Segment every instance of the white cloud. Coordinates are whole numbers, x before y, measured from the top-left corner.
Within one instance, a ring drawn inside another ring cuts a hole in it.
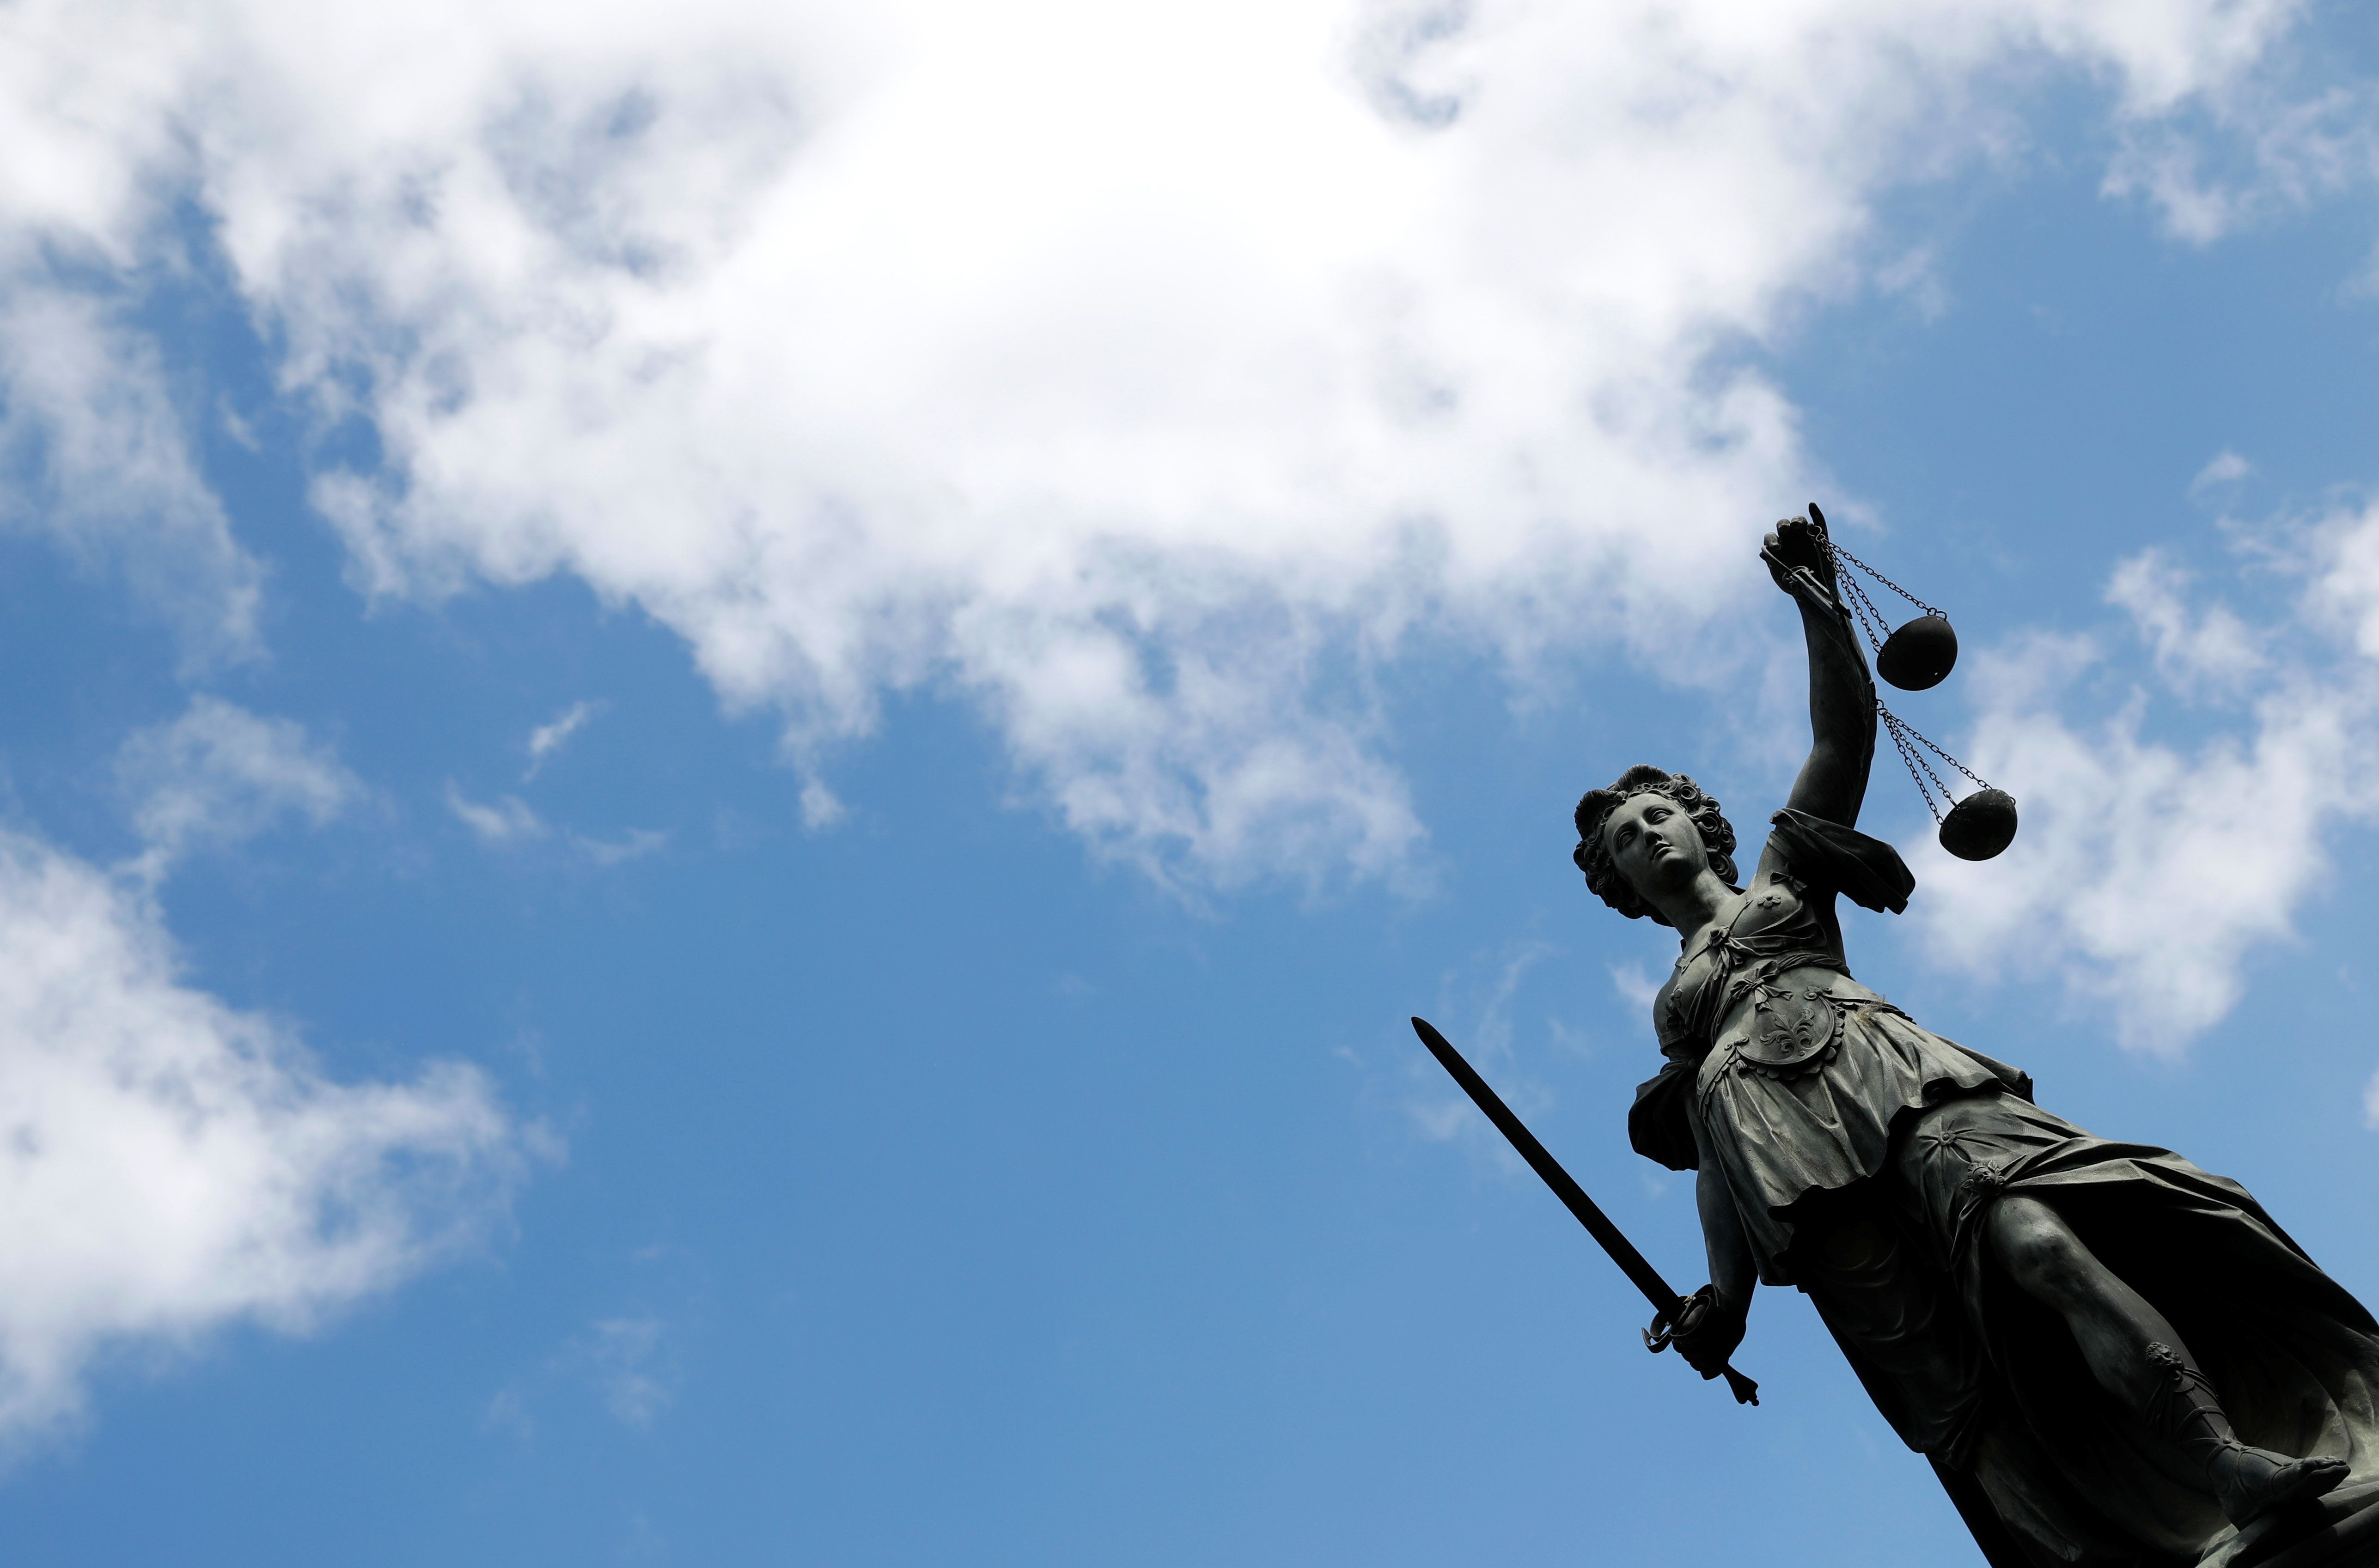
[[[445,800],[449,808],[482,842],[493,845],[514,845],[543,838],[550,830],[535,811],[517,797],[506,795],[490,803],[478,802],[463,794],[451,779],[445,787]]]
[[[869,730],[886,692],[933,682],[980,702],[1038,792],[1075,831],[1165,875],[1211,882],[1341,869],[1394,875],[1423,837],[1400,776],[1383,760],[1367,674],[1418,626],[1513,661],[1603,640],[1651,649],[1757,590],[1742,530],[1811,487],[1792,407],[1731,348],[1784,332],[1809,302],[1857,286],[1878,194],[2005,146],[2007,66],[2049,59],[2103,84],[2124,125],[2143,128],[2243,76],[2294,12],[2286,0],[1624,0],[1600,5],[1244,0],[1116,6],[1062,0],[566,7],[509,0],[295,8],[249,0],[197,7],[46,0],[7,13],[24,88],[0,197],[27,228],[127,262],[157,241],[147,192],[187,194],[215,223],[239,289],[285,345],[284,384],[373,428],[385,470],[320,472],[313,491],[375,591],[422,595],[566,573],[675,628],[730,704],[781,709],[813,823],[833,816],[816,774],[837,742]]]
[[[556,1384],[582,1384],[591,1389],[614,1418],[631,1427],[646,1427],[676,1396],[678,1375],[668,1327],[659,1318],[646,1316],[598,1320],[583,1334],[574,1336],[526,1375],[515,1379],[491,1400],[485,1413],[488,1422],[526,1441],[536,1435],[535,1408]]]
[[[2197,496],[2214,488],[2236,482],[2252,471],[2252,465],[2242,455],[2226,448],[2204,464],[2190,484],[2190,494]]]
[[[309,741],[303,728],[292,720],[266,718],[211,696],[199,695],[181,718],[137,732],[121,746],[115,765],[119,784],[134,801],[133,824],[149,847],[143,864],[151,875],[161,874],[168,862],[196,848],[235,841],[261,832],[284,816],[301,816],[320,827],[364,796],[364,786],[329,750]]]
[[[198,469],[156,348],[106,302],[46,285],[7,285],[0,269],[0,525],[47,534],[87,569],[114,571],[175,627],[193,667],[254,653],[261,573],[232,537],[226,516]],[[9,210],[0,204],[0,227],[6,227]]]
[[[1956,861],[1930,844],[1910,856],[1926,891],[1914,907],[1936,956],[1979,974],[2015,970],[2059,976],[2071,992],[2105,1006],[2126,1046],[2170,1055],[2229,1011],[2242,993],[2250,953],[2292,934],[2294,911],[2328,884],[2337,827],[2379,814],[2379,508],[2310,529],[2301,557],[2302,609],[2285,660],[2257,651],[2281,633],[2250,630],[2226,606],[2190,607],[2183,579],[2155,551],[2121,564],[2107,597],[2132,610],[2168,682],[2162,694],[2137,689],[2117,712],[2083,721],[2067,716],[2075,685],[2098,666],[2102,652],[2089,638],[2037,636],[1974,664],[1982,717],[1969,744],[1975,769],[2018,796],[2023,829],[2003,857],[1978,866]],[[2201,706],[2192,717],[2212,720],[2204,739],[2189,744],[2151,739],[2148,716],[2159,703],[2201,698],[2216,680],[2245,705],[2235,723]]]
[[[2263,671],[2266,662],[2257,635],[2227,606],[2218,602],[2193,608],[2189,601],[2190,575],[2173,563],[2166,552],[2150,549],[2118,564],[2106,592],[2107,601],[2130,612],[2137,630],[2152,649],[2159,671],[2178,685],[2237,689]]]
[[[581,701],[573,704],[550,721],[532,730],[526,747],[530,761],[524,779],[533,779],[549,759],[557,753],[592,718],[601,711],[603,704]]]
[[[670,836],[666,831],[652,829],[629,829],[617,839],[603,840],[573,834],[572,842],[578,851],[598,866],[609,867],[658,851],[667,844]]]
[[[526,1147],[478,1072],[457,1063],[434,1064],[410,1083],[339,1084],[326,1078],[282,1027],[188,987],[146,893],[20,834],[0,833],[0,1440],[26,1441],[78,1414],[91,1364],[113,1348],[190,1345],[209,1331],[244,1320],[295,1333],[358,1297],[388,1288],[479,1231],[501,1209]]]
[[[1615,993],[1631,1010],[1639,1015],[1648,1015],[1662,982],[1649,975],[1642,963],[1632,961],[1626,964],[1612,963],[1606,966]]]
[[[2364,1119],[2366,1127],[2379,1131],[2379,1071],[2374,1071],[2373,1076],[2366,1084],[2363,1092]]]
[[[2379,660],[2379,502],[2357,512],[2347,511],[2334,515],[2312,530],[2309,566],[2312,582],[2306,603],[2315,621],[2340,633],[2367,659]]]
[[[1873,281],[1879,291],[1903,298],[1927,324],[1938,320],[1949,309],[1950,298],[1940,272],[1940,258],[1931,245],[1919,246],[1877,270]]]
[[[1499,956],[1479,955],[1459,977],[1449,974],[1442,986],[1437,1019],[1448,1020],[1447,1038],[1524,1119],[1551,1111],[1555,1103],[1552,1092],[1526,1070],[1514,1050],[1510,1008],[1524,978],[1532,968],[1560,950],[1549,942],[1530,940],[1514,944]],[[1507,1174],[1526,1170],[1517,1156],[1459,1089],[1453,1086],[1434,1063],[1417,1054],[1403,1057],[1408,1079],[1419,1086],[1419,1096],[1407,1098],[1406,1109],[1417,1132],[1429,1142],[1464,1139]],[[1550,1019],[1548,1032],[1567,1046],[1565,1027]],[[1481,969],[1491,969],[1491,979],[1481,975]]]
[[[503,794],[491,802],[481,802],[465,795],[454,782],[449,779],[443,795],[448,808],[484,845],[513,850],[554,837],[554,829],[534,809],[516,796]],[[602,839],[566,830],[562,837],[571,850],[595,866],[609,868],[655,852],[668,844],[670,834],[660,829],[629,828],[615,838]]]
[[[2141,196],[2158,212],[2168,234],[2200,246],[2335,193],[2379,179],[2379,92],[2364,85],[2290,97],[2239,78],[2204,98],[2204,114],[2225,135],[2210,139],[2200,128],[2160,119],[2142,119],[2128,125],[2103,187],[2108,196]]]
[[[848,808],[833,790],[816,778],[803,780],[798,799],[804,827],[818,830],[834,826],[845,817]]]
[[[610,1413],[626,1425],[644,1426],[674,1396],[674,1379],[659,1359],[664,1326],[656,1319],[605,1320],[595,1324],[590,1337],[578,1346]]]

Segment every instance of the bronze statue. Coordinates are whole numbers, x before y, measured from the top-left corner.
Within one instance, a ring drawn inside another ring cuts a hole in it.
[[[1819,515],[1779,524],[1763,550],[1778,585],[1798,602],[1808,647],[1813,746],[1746,884],[1737,887],[1734,831],[1691,778],[1637,766],[1577,803],[1576,859],[1590,888],[1618,911],[1675,928],[1683,952],[1652,1007],[1664,1068],[1640,1089],[1628,1118],[1633,1147],[1673,1170],[1694,1170],[1711,1278],[1668,1327],[1674,1345],[1706,1378],[1718,1375],[1741,1340],[1756,1285],[1792,1285],[1808,1295],[1887,1420],[1937,1471],[1995,1568],[2378,1562],[2379,1440],[2379,1323],[2297,1247],[2242,1188],[2162,1149],[2102,1140],[2034,1105],[2028,1075],[1930,1032],[1851,976],[1835,909],[1838,894],[1877,910],[1903,910],[1914,882],[1891,847],[1854,831],[1875,751],[1878,703]]]

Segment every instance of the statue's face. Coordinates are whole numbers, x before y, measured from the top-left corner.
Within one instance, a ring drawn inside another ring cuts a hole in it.
[[[1655,792],[1634,795],[1611,813],[1602,827],[1603,844],[1616,866],[1641,897],[1651,899],[1660,891],[1687,887],[1709,862],[1697,826],[1674,800]]]

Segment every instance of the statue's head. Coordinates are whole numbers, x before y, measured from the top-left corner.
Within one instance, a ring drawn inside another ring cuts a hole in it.
[[[1628,768],[1612,787],[1588,791],[1578,802],[1574,820],[1580,839],[1573,854],[1591,891],[1628,918],[1648,917],[1661,924],[1669,924],[1647,895],[1664,887],[1687,887],[1705,867],[1732,886],[1738,880],[1733,856],[1736,837],[1716,801],[1686,776],[1673,775],[1647,765]]]

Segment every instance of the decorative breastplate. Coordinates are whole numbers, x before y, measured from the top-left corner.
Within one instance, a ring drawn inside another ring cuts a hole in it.
[[[1786,1080],[1817,1069],[1839,1052],[1846,1014],[1858,1008],[1890,1006],[1848,976],[1838,949],[1817,924],[1793,880],[1781,876],[1759,899],[1746,899],[1734,919],[1682,962],[1666,1008],[1676,1037],[1698,1036],[1709,1045],[1702,1080],[1705,1090],[1727,1067]]]
[[[1719,1043],[1746,1066],[1775,1077],[1790,1077],[1821,1063],[1839,1049],[1843,1009],[1832,993],[1835,975],[1805,968],[1779,974],[1773,962],[1758,966],[1750,987],[1751,1013],[1744,1024],[1730,1031]]]

